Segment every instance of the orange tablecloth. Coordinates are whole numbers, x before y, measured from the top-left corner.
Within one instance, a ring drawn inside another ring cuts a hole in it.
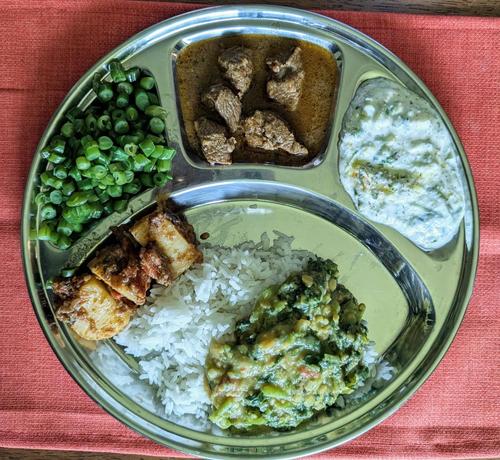
[[[84,394],[59,363],[42,334],[29,301],[22,272],[19,239],[19,225],[22,194],[33,152],[50,116],[82,73],[104,54],[144,27],[193,8],[192,6],[158,2],[103,0],[94,1],[48,0],[15,1],[3,0],[0,5],[1,42],[0,91],[0,405],[0,446],[172,455],[176,454],[134,433],[105,413]],[[481,211],[481,255],[475,291],[463,324],[450,350],[439,367],[427,382],[401,410],[373,430],[348,444],[320,456],[359,458],[500,457],[500,221],[498,203],[500,192],[500,19],[419,16],[328,11],[323,13],[353,26],[375,38],[402,58],[425,82],[447,111],[463,142],[471,164],[477,186]]]

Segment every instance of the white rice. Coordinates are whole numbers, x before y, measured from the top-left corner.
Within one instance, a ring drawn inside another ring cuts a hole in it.
[[[201,249],[204,255],[204,262],[186,273],[169,288],[154,286],[147,301],[125,330],[113,339],[140,363],[142,384],[132,377],[129,370],[107,346],[100,346],[94,354],[95,362],[111,381],[143,406],[175,422],[202,429],[209,426],[208,417],[210,402],[205,386],[204,367],[210,342],[232,332],[237,321],[250,313],[261,291],[270,285],[283,282],[291,272],[303,269],[307,261],[313,254],[303,250],[291,250],[292,238],[277,232],[272,244],[267,234],[263,234],[259,243],[246,242],[236,247],[224,247],[202,244]],[[377,361],[377,354],[373,351],[366,354],[365,361],[371,363]]]

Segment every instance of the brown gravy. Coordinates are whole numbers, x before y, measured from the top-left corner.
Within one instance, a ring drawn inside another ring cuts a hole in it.
[[[179,54],[176,64],[176,74],[178,94],[185,133],[190,147],[202,157],[193,122],[203,115],[216,120],[218,116],[205,108],[201,102],[201,95],[212,84],[225,82],[222,77],[217,62],[218,57],[225,49],[239,44],[251,50],[254,66],[254,77],[249,91],[242,98],[243,116],[249,115],[258,109],[263,110],[268,109],[277,113],[288,122],[298,141],[308,148],[309,156],[298,159],[290,155],[283,154],[255,152],[241,146],[233,152],[233,162],[247,163],[252,162],[288,165],[300,165],[308,162],[320,153],[326,140],[337,84],[337,64],[332,52],[320,46],[306,41],[283,37],[247,34],[223,37],[196,42],[183,49]],[[268,67],[265,63],[266,58],[291,49],[297,46],[302,47],[302,58],[305,75],[302,94],[297,109],[291,113],[266,96],[266,83],[269,77]]]

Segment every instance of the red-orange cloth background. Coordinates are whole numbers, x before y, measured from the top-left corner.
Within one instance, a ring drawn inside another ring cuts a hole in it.
[[[4,1],[0,3],[1,42],[0,47],[0,401],[0,446],[169,455],[180,455],[139,436],[105,413],[77,386],[59,363],[42,334],[30,304],[22,272],[19,239],[19,226],[22,194],[33,153],[49,118],[66,93],[86,69],[104,54],[138,31],[157,22],[194,8],[188,5],[154,2],[106,0],[91,1],[51,0]],[[463,458],[500,456],[500,309],[500,223],[498,202],[500,193],[500,19],[419,16],[328,11],[323,13],[353,26],[373,37],[402,58],[424,81],[447,111],[464,144],[475,178],[481,211],[481,254],[474,294],[462,326],[449,352],[429,380],[405,406],[382,424],[350,443],[318,457],[365,458]]]

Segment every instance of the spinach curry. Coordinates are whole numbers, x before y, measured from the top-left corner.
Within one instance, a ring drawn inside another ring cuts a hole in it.
[[[305,272],[292,274],[282,285],[270,287],[263,292],[249,318],[240,322],[236,327],[235,341],[231,343],[212,342],[207,361],[207,374],[213,408],[210,420],[223,429],[233,427],[240,430],[247,430],[262,426],[278,429],[291,429],[320,411],[334,404],[339,395],[351,393],[365,381],[368,371],[362,360],[365,348],[368,343],[367,331],[362,319],[365,306],[357,301],[345,287],[337,283],[338,270],[336,264],[330,260],[317,258],[309,260]]]

